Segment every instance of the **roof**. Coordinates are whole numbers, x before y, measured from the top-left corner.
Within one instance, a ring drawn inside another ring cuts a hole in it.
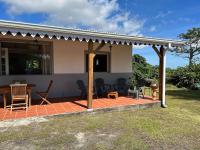
[[[60,39],[69,40],[74,40],[87,41],[91,40],[95,42],[100,42],[104,41],[106,43],[118,44],[139,45],[154,45],[161,46],[159,45],[168,46],[169,44],[173,47],[182,47],[185,43],[184,41],[180,41],[168,39],[156,38],[149,37],[133,36],[126,35],[102,32],[90,31],[88,30],[72,29],[61,27],[43,25],[26,23],[18,22],[6,21],[0,20],[0,33],[3,35],[21,36],[25,37],[30,36],[34,38],[36,37],[53,39],[51,38],[54,38],[60,40]]]

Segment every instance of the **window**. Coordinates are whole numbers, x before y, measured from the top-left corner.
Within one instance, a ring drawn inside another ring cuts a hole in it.
[[[51,58],[52,60],[51,53],[51,44],[49,43],[40,43],[42,44],[36,43],[27,43],[23,42],[19,43],[15,42],[2,42],[1,45],[1,58],[0,64],[1,66],[1,74],[4,75],[18,75],[31,74],[50,74],[51,72]]]
[[[109,55],[107,54],[103,54],[104,53],[100,54],[96,54],[94,60],[94,65],[93,63],[94,67],[94,72],[108,72],[109,70]],[[88,72],[88,54],[86,54],[86,64],[85,62],[86,66],[86,72]]]

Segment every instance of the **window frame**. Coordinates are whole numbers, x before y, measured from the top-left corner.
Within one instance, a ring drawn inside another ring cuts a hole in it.
[[[94,73],[110,73],[111,71],[111,53],[109,52],[103,51],[99,51],[94,53],[97,55],[106,55],[107,57],[107,71],[105,72],[106,71],[102,72],[95,72],[94,70]],[[89,53],[88,50],[85,50],[84,57],[84,72],[87,73],[88,73],[86,63],[87,65],[86,58]]]
[[[46,41],[30,40],[22,40],[14,39],[10,39],[4,38],[6,39],[0,39],[0,76],[23,76],[21,75],[27,76],[31,76],[46,75],[52,75],[54,70],[54,66],[53,64],[54,60],[53,51],[53,41]],[[27,44],[42,45],[40,46],[44,45],[48,45],[49,47],[49,53],[50,57],[49,64],[49,73],[45,74],[47,73],[37,74],[10,74],[10,73],[7,75],[3,75],[2,72],[2,68],[1,55],[1,51],[3,48],[2,43],[22,43]]]

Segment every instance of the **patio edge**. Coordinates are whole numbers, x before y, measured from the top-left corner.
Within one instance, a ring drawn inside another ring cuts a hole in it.
[[[115,111],[115,112],[118,111],[118,112],[128,110],[139,110],[146,109],[150,108],[159,107],[161,106],[161,102],[160,101],[156,101],[158,102],[146,103],[147,104],[128,105],[113,107],[99,108],[88,111],[87,110],[74,112],[70,112],[59,114],[55,114],[46,116],[42,116],[42,117],[49,118],[53,116],[57,117],[61,117],[66,115],[70,116],[77,115],[94,114],[101,112],[100,113]]]

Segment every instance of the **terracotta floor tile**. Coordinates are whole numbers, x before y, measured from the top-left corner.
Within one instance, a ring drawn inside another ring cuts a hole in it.
[[[38,113],[37,116],[47,116],[49,114],[46,112],[40,112],[42,113]]]
[[[47,110],[47,113],[56,113],[56,110]]]
[[[38,115],[36,114],[27,114],[27,117],[36,117]]]
[[[16,114],[15,118],[17,119],[18,118],[26,118],[27,114]]]
[[[46,108],[47,113],[49,111],[56,111],[55,108]]]
[[[13,119],[30,117],[39,116],[43,116],[57,114],[67,113],[72,112],[76,112],[85,111],[87,108],[87,100],[70,99],[65,98],[61,98],[57,99],[53,99],[51,100],[52,104],[48,104],[40,105],[35,105],[35,104],[28,108],[27,112],[24,110],[18,110],[11,112],[11,111],[7,109],[5,110],[2,108],[0,108],[0,120]],[[144,99],[140,98],[139,100],[133,99],[129,97],[119,97],[116,99],[110,99],[106,98],[94,99],[93,102],[93,108],[95,109],[104,108],[108,107],[108,108],[112,107],[116,107],[128,105],[134,105],[150,103],[158,102],[159,101],[154,101],[149,97],[145,97]]]
[[[56,112],[47,112],[47,115],[52,115],[56,114]]]

